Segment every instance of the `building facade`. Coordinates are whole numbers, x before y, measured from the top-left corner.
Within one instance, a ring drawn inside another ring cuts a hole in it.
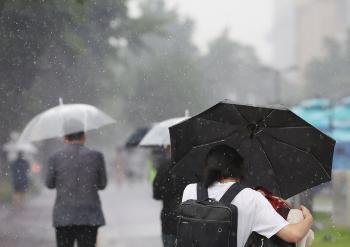
[[[273,55],[273,64],[278,68],[282,69],[291,66],[297,66],[301,74],[309,63],[316,58],[321,58],[326,54],[325,43],[325,39],[329,38],[340,41],[344,41],[347,35],[350,22],[350,0],[275,0],[275,10],[274,27],[272,31]]]

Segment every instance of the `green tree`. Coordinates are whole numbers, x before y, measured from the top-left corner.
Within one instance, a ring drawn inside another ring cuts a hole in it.
[[[224,30],[219,36],[210,43],[208,53],[203,59],[203,63],[207,86],[210,88],[211,96],[216,101],[225,98],[230,98],[239,102],[260,103],[273,102],[275,95],[275,83],[280,83],[275,80],[277,79],[274,71],[260,62],[252,47],[242,45],[234,41],[230,38],[227,30]]]
[[[146,17],[132,18],[128,17],[127,0],[102,0],[98,1],[86,0],[52,0],[48,1],[30,0],[2,0],[0,7],[0,110],[2,116],[0,124],[0,144],[5,142],[11,130],[21,128],[35,113],[57,104],[58,97],[62,96],[66,102],[82,102],[97,103],[102,96],[100,92],[104,85],[112,79],[108,66],[110,60],[118,62],[119,47],[110,45],[111,37],[116,40],[125,39],[133,50],[143,46],[141,36],[153,30],[153,23],[156,23],[156,18]]]
[[[147,16],[152,16],[157,15],[164,23],[157,30],[160,35],[146,35],[143,39],[146,49],[136,54],[128,54],[125,58],[126,66],[122,67],[115,66],[116,74],[118,82],[109,90],[117,95],[121,101],[116,101],[116,104],[123,104],[120,114],[125,121],[130,122],[132,126],[137,126],[173,117],[183,116],[187,108],[192,112],[197,112],[203,108],[207,99],[205,89],[202,85],[203,79],[203,74],[200,61],[201,57],[197,49],[192,42],[193,24],[191,20],[181,20],[176,11],[166,9],[163,1],[147,1],[141,8],[142,13]]]

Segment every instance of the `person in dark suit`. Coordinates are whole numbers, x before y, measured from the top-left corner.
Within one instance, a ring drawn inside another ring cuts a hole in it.
[[[85,140],[85,136],[84,132],[76,132],[78,133],[69,134],[64,137],[65,147],[50,157],[46,184],[48,188],[57,190],[56,199],[53,211],[53,225],[56,231],[56,235],[57,247],[73,247],[76,240],[79,247],[96,247],[98,227],[105,225],[105,221],[101,206],[98,190],[102,190],[107,186],[107,181],[104,158],[101,153],[90,149],[84,146]]]

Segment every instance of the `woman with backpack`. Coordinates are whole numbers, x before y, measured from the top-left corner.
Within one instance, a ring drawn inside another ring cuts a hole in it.
[[[301,208],[304,218],[301,222],[294,224],[290,224],[277,213],[266,198],[260,193],[252,189],[244,187],[239,183],[242,177],[242,173],[243,159],[234,148],[227,145],[219,145],[212,148],[207,154],[204,175],[204,179],[203,183],[189,185],[185,188],[182,199],[183,203],[179,207],[179,219],[177,241],[177,247],[197,246],[199,247],[214,246],[243,247],[253,231],[267,238],[269,238],[275,235],[287,242],[295,243],[303,238],[309,230],[313,222],[313,218],[308,209],[302,206]],[[236,219],[235,222],[229,222],[229,226],[225,228],[225,217],[227,218],[223,212],[230,212],[230,219]],[[216,215],[221,219],[215,219]],[[228,237],[229,241],[225,240]]]

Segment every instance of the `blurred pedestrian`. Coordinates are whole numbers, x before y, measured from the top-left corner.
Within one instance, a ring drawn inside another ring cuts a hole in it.
[[[48,188],[57,190],[56,199],[53,212],[53,222],[56,232],[57,247],[73,247],[76,240],[79,247],[92,247],[96,246],[98,227],[105,225],[105,221],[98,192],[106,187],[107,181],[104,158],[101,153],[90,149],[84,146],[86,140],[84,131],[73,133],[69,129],[84,129],[78,121],[72,121],[68,127],[66,127],[65,133],[71,133],[73,134],[67,134],[64,138],[65,147],[50,157],[46,184]]]
[[[116,176],[116,181],[118,185],[118,186],[122,186],[124,183],[124,179],[125,181],[126,174],[127,158],[125,153],[124,146],[118,146],[116,150],[116,158],[115,162]]]
[[[171,172],[170,146],[166,146],[163,151],[163,155],[157,155],[158,158],[155,161],[155,166],[157,169],[157,173],[154,179],[153,184],[153,198],[157,200],[161,200],[163,203],[163,207],[161,213],[162,239],[164,247],[173,247],[175,243],[177,230],[177,206],[181,203],[182,197],[182,193],[187,184],[187,181]]]
[[[16,207],[21,207],[23,204],[25,197],[25,193],[27,192],[28,188],[28,181],[29,165],[28,161],[24,159],[24,156],[22,152],[18,152],[17,159],[13,161],[10,165],[11,172],[12,178],[12,183],[14,192],[13,199],[13,205]]]

